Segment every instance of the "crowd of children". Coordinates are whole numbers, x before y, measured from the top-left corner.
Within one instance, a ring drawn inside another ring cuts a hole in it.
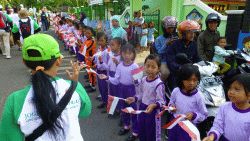
[[[118,133],[120,135],[124,135],[131,131],[131,135],[126,140],[131,141],[138,139],[142,141],[154,141],[162,137],[157,136],[159,131],[158,126],[159,122],[155,116],[162,110],[164,105],[175,108],[171,111],[172,119],[176,118],[180,115],[184,115],[185,119],[196,125],[204,121],[207,117],[208,113],[203,99],[200,92],[197,88],[201,77],[198,68],[192,64],[178,65],[173,65],[175,76],[176,86],[173,90],[168,105],[165,96],[165,83],[161,80],[162,70],[162,65],[167,63],[165,53],[166,49],[169,52],[176,50],[180,52],[183,45],[188,53],[194,53],[192,50],[196,50],[195,54],[189,56],[191,60],[198,60],[196,44],[193,42],[194,38],[193,31],[201,28],[193,21],[185,21],[181,23],[178,29],[182,37],[178,40],[176,39],[177,35],[175,31],[177,27],[177,20],[173,17],[169,16],[164,19],[163,23],[164,35],[158,37],[155,45],[156,51],[159,55],[151,54],[146,57],[144,64],[145,76],[136,80],[133,76],[132,71],[140,68],[135,62],[136,54],[136,44],[130,45],[127,41],[135,40],[135,36],[140,38],[141,51],[146,49],[154,44],[154,32],[156,32],[153,22],[141,24],[141,32],[133,32],[133,22],[129,22],[130,26],[127,30],[127,35],[119,24],[119,20],[117,16],[112,17],[112,37],[109,41],[107,34],[103,32],[95,33],[94,29],[81,24],[80,25],[69,18],[65,18],[55,17],[55,31],[63,42],[66,50],[68,50],[73,54],[75,54],[82,67],[86,68],[88,74],[89,86],[84,87],[90,92],[95,91],[95,87],[97,82],[102,102],[97,108],[104,108],[108,103],[108,96],[114,96],[120,99],[115,111],[121,114],[122,127]],[[232,139],[232,141],[242,140],[246,141],[250,139],[249,135],[250,127],[250,107],[249,103],[250,97],[249,74],[244,74],[235,78],[230,87],[228,92],[231,102],[228,102],[223,106],[220,109],[213,126],[204,141],[212,141],[220,138],[221,134],[226,139]],[[190,140],[190,135],[183,130],[178,124],[168,131],[168,141],[183,141]],[[216,49],[214,61],[220,63],[224,63],[217,60],[224,50],[225,43],[225,38],[219,38]],[[140,110],[144,112],[138,114],[125,113],[123,109],[131,107],[135,110]],[[242,127],[237,131],[232,127]],[[188,44],[184,44],[182,40],[189,41]],[[177,60],[173,59],[169,64],[173,63]],[[191,25],[189,28],[185,25]],[[159,47],[164,45],[165,48]],[[136,106],[139,102],[139,107]]]

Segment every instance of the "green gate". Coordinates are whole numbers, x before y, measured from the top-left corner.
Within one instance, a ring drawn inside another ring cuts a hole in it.
[[[155,25],[155,29],[156,28],[158,32],[156,34],[155,32],[155,37],[157,37],[158,36],[161,29],[160,30],[161,25],[160,20],[160,10],[159,9],[150,13],[143,13],[143,17],[146,23],[150,23],[148,22],[153,21]]]

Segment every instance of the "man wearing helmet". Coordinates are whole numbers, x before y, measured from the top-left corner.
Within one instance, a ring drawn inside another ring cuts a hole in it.
[[[174,41],[178,39],[178,36],[176,32],[177,23],[178,23],[176,18],[172,16],[167,16],[163,18],[162,23],[162,27],[163,35],[159,36],[155,41],[155,43],[154,45],[156,53],[160,56],[161,62],[161,77],[162,81],[166,82],[168,77],[170,73],[168,68],[167,65],[167,61],[166,57],[167,55],[166,53],[167,49],[173,42]]]
[[[181,22],[178,27],[178,32],[180,39],[176,40],[171,46],[167,48],[167,63],[171,73],[171,82],[170,87],[173,88],[176,86],[175,81],[176,76],[176,72],[181,66],[182,65],[186,63],[195,63],[199,61],[200,61],[197,50],[197,45],[195,41],[194,40],[195,32],[200,31],[200,25],[195,21],[190,20],[186,20],[182,22]],[[179,62],[178,57],[180,55],[184,56]]]
[[[202,60],[208,61],[212,61],[212,59],[214,55],[214,46],[216,45],[218,38],[219,40],[220,34],[218,30],[217,32],[217,27],[219,27],[221,20],[218,14],[214,13],[212,13],[208,15],[206,19],[206,27],[207,27],[205,31],[200,34],[197,41],[198,49],[198,53]]]

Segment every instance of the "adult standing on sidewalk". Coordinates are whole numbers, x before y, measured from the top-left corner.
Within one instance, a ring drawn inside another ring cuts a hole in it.
[[[2,53],[5,57],[6,55],[6,59],[10,59],[11,58],[10,51],[10,28],[12,25],[12,20],[7,14],[3,13],[3,8],[1,4],[0,7],[0,47],[2,51]]]
[[[43,29],[43,31],[47,31],[49,27],[49,24],[48,17],[49,19],[46,7],[43,7],[41,15],[42,31]]]
[[[137,16],[134,20],[134,24],[135,28],[134,31],[135,35],[134,33],[135,37],[135,45],[139,45],[141,37],[140,38],[142,31],[142,27],[141,27],[144,22],[144,18],[142,17],[142,13],[140,9],[137,13]]]

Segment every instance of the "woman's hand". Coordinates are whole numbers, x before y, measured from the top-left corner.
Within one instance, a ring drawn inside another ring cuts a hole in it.
[[[158,106],[155,104],[152,104],[148,105],[148,106],[145,113],[149,114]]]
[[[125,99],[125,102],[130,105],[131,103],[135,102],[135,98],[133,97],[129,97]]]
[[[71,63],[72,70],[73,72],[68,71],[70,70],[66,70],[66,73],[69,79],[74,81],[78,81],[79,74],[80,68],[78,60],[77,62],[75,62],[71,61],[70,63]]]

